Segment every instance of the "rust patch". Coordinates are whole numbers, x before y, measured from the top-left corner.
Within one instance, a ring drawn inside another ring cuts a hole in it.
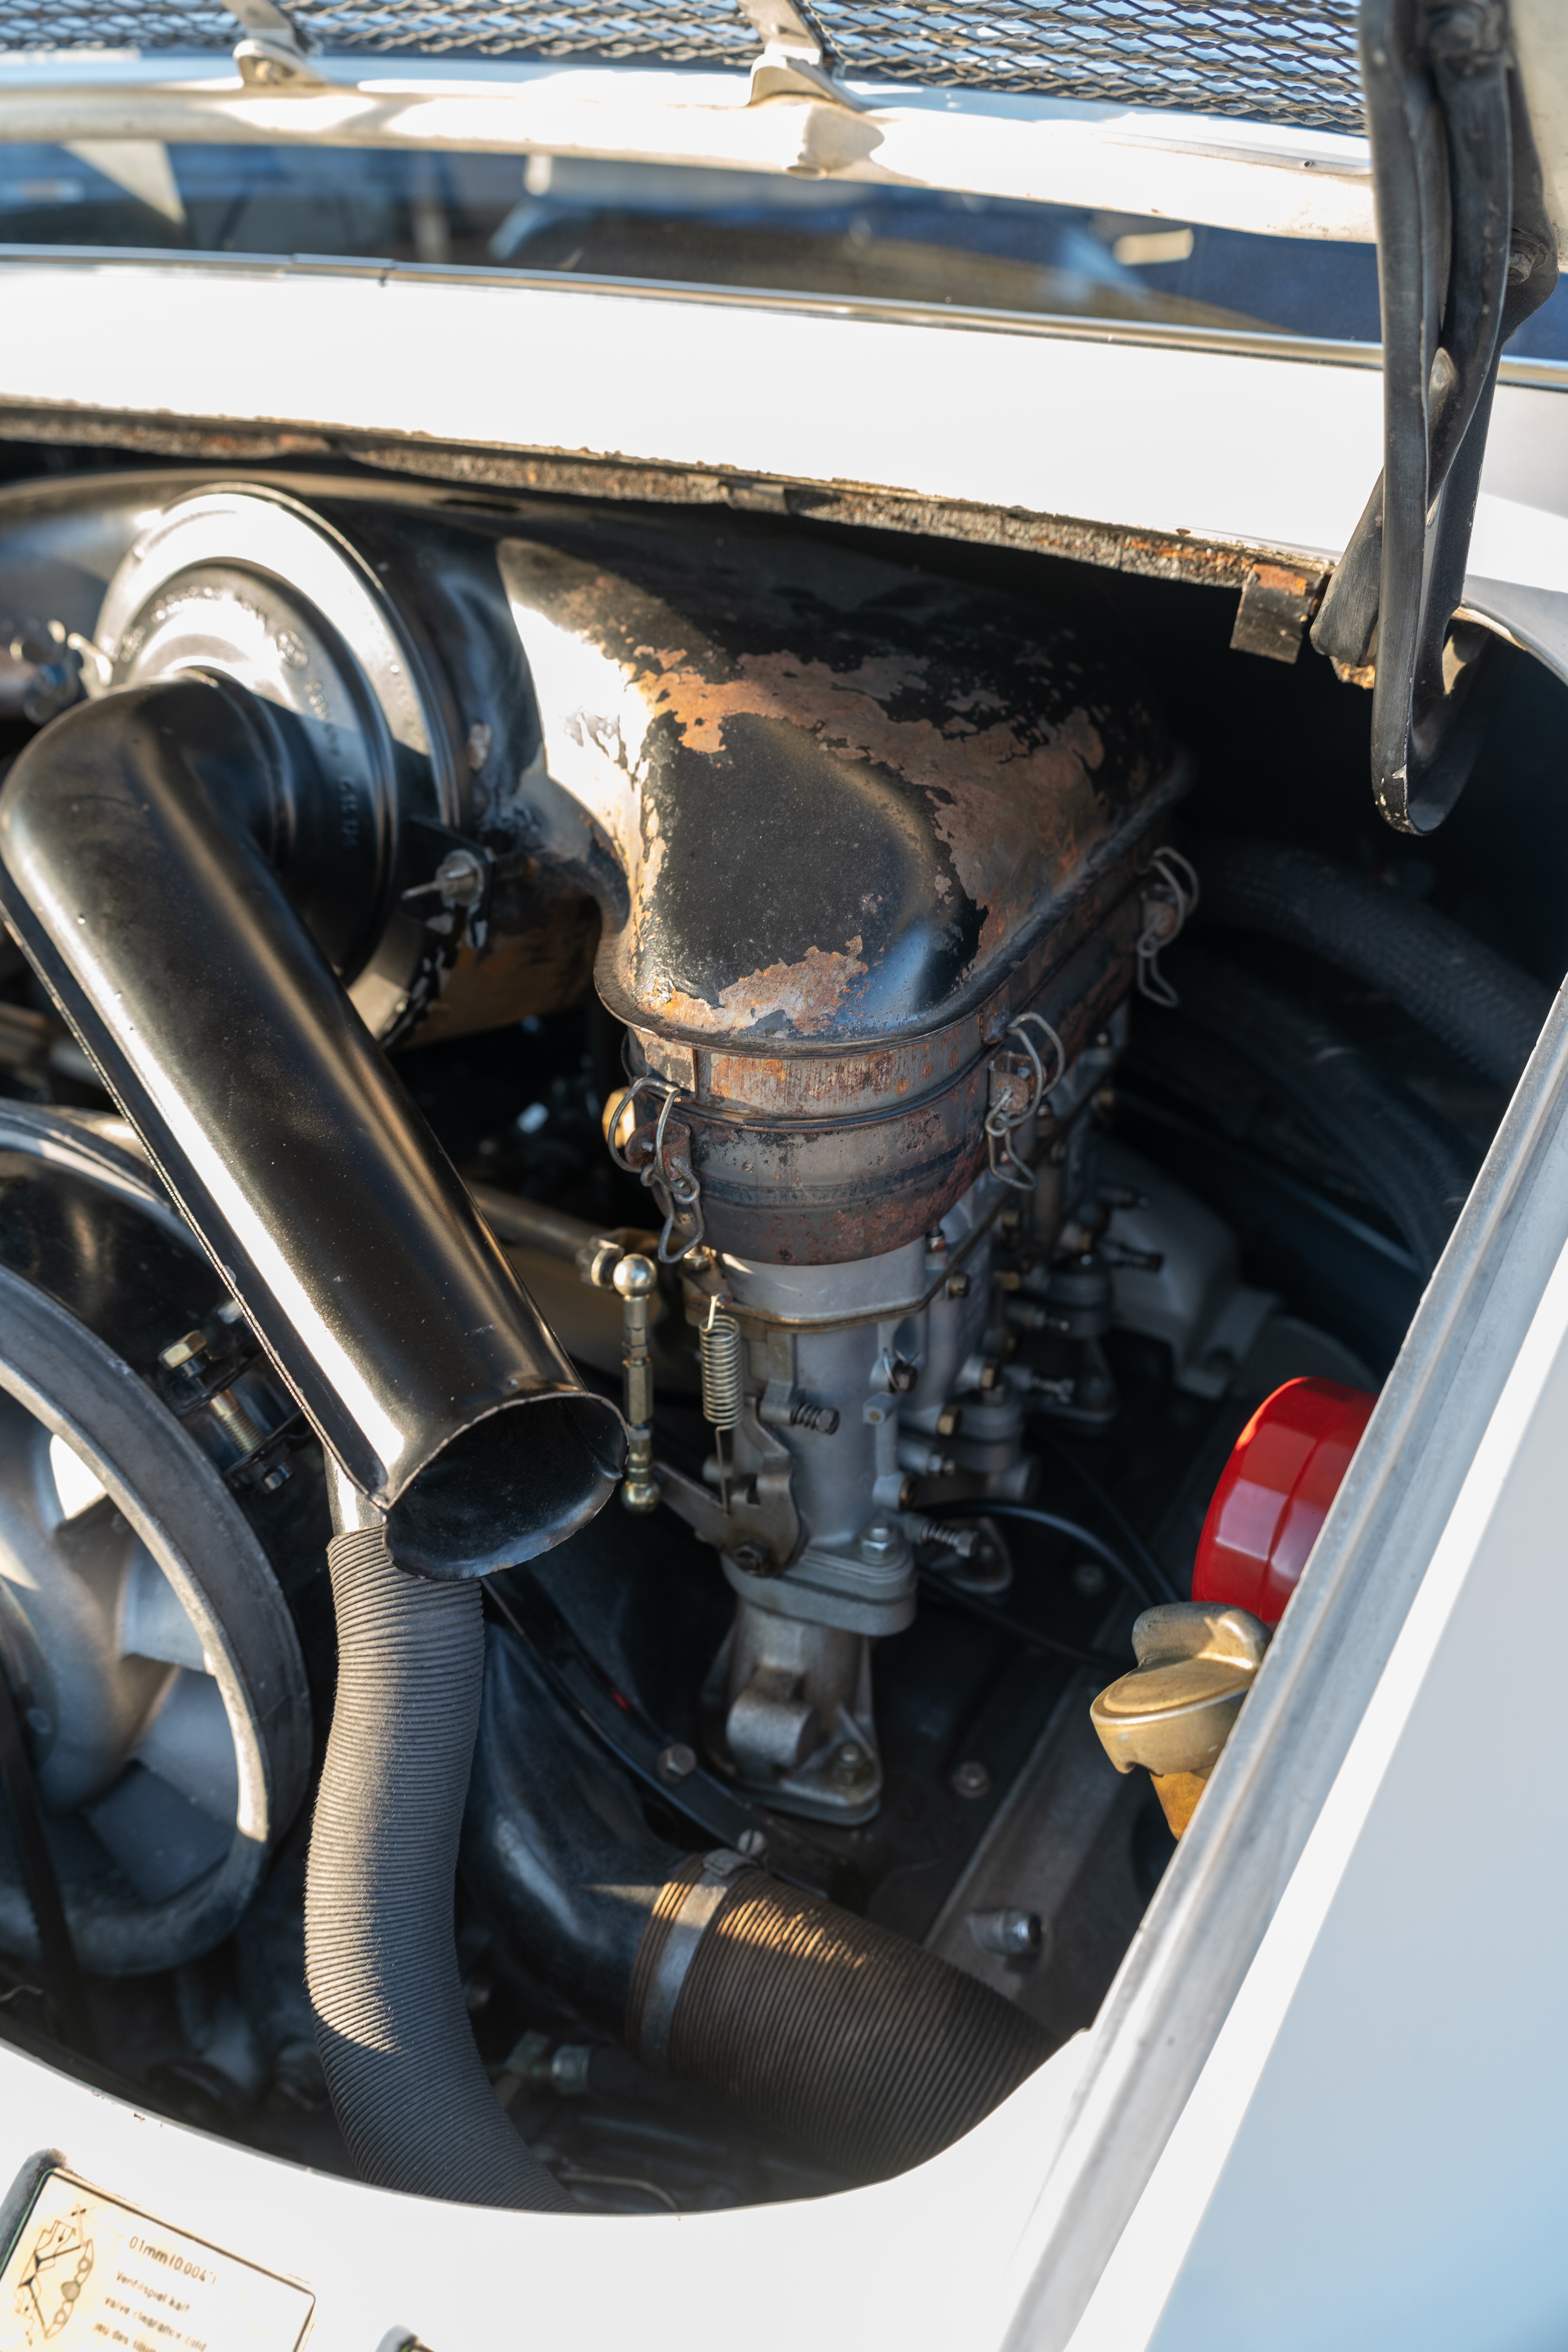
[[[751,1026],[774,1013],[783,1013],[797,1034],[813,1034],[827,1027],[853,981],[864,976],[867,967],[858,958],[863,940],[856,935],[844,952],[824,950],[813,945],[796,964],[776,963],[734,982],[720,992],[718,1004],[689,996],[670,983],[666,993],[655,995],[656,1010],[687,1027],[733,1035],[737,1025]]]
[[[1108,814],[1092,781],[1105,756],[1100,736],[1085,711],[1073,712],[1042,741],[1031,741],[1005,719],[956,734],[928,718],[895,719],[884,706],[903,688],[922,686],[925,664],[893,655],[863,662],[850,671],[783,652],[739,656],[740,677],[715,681],[689,667],[668,671],[650,688],[650,714],[670,713],[686,748],[710,755],[722,751],[724,719],[739,714],[784,720],[813,732],[839,757],[881,764],[927,793],[934,828],[948,848],[961,883],[973,903],[987,909],[978,946],[982,960],[1001,946],[1037,909],[1040,891],[1076,868],[1108,830]]]

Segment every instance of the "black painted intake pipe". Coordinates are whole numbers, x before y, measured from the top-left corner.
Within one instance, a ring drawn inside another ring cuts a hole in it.
[[[339,1634],[338,1685],[332,1725],[312,1826],[305,1906],[306,1971],[321,2056],[334,2112],[362,2175],[373,2184],[452,2200],[518,2209],[568,2211],[579,2210],[521,2140],[496,2099],[471,2035],[454,1943],[453,1902],[459,1831],[479,1709],[485,1636],[479,1587],[471,1581],[435,1583],[409,1577],[392,1565],[377,1515],[361,1509],[362,1525],[342,1524],[328,1550]],[[353,1499],[334,1496],[334,1521],[352,1521]]]
[[[267,853],[288,854],[288,809],[332,787],[299,735],[286,737],[261,703],[237,686],[192,676],[113,694],[58,718],[21,753],[0,793],[0,901],[11,928],[121,1107],[301,1406],[353,1484],[384,1511],[391,1559],[425,1578],[468,1577],[531,1557],[568,1535],[607,1499],[619,1466],[620,1416],[582,1387],[286,893]]]
[[[1340,863],[1293,845],[1240,838],[1215,838],[1197,852],[1205,916],[1227,925],[1288,940],[1377,989],[1496,1084],[1516,1086],[1550,1010],[1551,993],[1545,987],[1438,911]]]
[[[618,2030],[645,2065],[722,2095],[781,2126],[824,2164],[856,2183],[890,2178],[962,2137],[1044,2061],[1054,2045],[1041,2028],[986,1986],[887,1930],[781,1883],[732,1852],[684,1856],[648,1831],[631,1790],[554,1695],[536,1657],[516,1634],[492,1626],[463,1855],[464,1876],[535,1971]]]
[[[1180,1015],[1247,1062],[1270,1087],[1288,1096],[1355,1169],[1370,1197],[1380,1203],[1405,1239],[1421,1273],[1428,1275],[1437,1263],[1473,1181],[1474,1162],[1462,1136],[1376,1066],[1310,1005],[1203,949],[1184,943],[1166,960],[1180,996]]]

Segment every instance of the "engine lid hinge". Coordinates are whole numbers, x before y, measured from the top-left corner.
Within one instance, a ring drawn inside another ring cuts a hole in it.
[[[849,92],[837,77],[837,61],[826,37],[799,0],[738,0],[739,6],[763,39],[763,49],[752,67],[749,106],[780,96],[824,100],[855,112],[865,111],[864,103]]]

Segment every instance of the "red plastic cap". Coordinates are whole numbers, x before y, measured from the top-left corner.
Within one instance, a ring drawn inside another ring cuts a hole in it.
[[[1322,1379],[1301,1378],[1287,1383],[1263,1401],[1238,1439],[1215,1492],[1199,1542],[1193,1588],[1194,1601],[1241,1606],[1271,1626],[1283,1613],[1377,1401],[1373,1394]]]

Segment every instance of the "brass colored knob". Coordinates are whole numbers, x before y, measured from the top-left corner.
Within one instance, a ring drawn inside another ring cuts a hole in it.
[[[1138,1617],[1131,1634],[1137,1666],[1100,1694],[1091,1705],[1091,1719],[1111,1761],[1123,1774],[1140,1766],[1150,1770],[1174,1835],[1182,1834],[1256,1675],[1269,1638],[1268,1628],[1237,1606],[1178,1602],[1152,1608]]]

